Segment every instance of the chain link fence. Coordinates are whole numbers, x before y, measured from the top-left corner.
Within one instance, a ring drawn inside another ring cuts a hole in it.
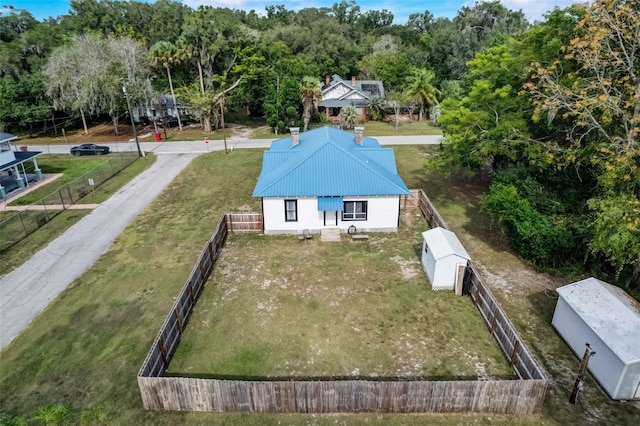
[[[24,211],[20,211],[0,222],[0,254],[43,226],[54,217],[72,205],[77,203],[88,194],[135,161],[138,157],[137,152],[121,152],[110,155],[109,159],[81,176],[32,204],[26,207]]]

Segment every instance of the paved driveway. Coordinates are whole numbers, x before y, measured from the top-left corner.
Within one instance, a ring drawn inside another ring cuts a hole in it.
[[[117,236],[155,199],[195,156],[193,153],[159,155],[155,164],[131,181],[45,248],[39,251],[23,265],[0,279],[0,349],[6,347],[51,301],[107,251]]]

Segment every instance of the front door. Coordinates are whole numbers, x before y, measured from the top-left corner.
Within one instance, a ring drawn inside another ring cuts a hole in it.
[[[324,211],[324,226],[328,226],[333,227],[337,226],[337,211]]]

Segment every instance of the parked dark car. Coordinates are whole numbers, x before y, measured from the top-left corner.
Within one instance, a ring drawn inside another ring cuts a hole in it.
[[[73,155],[77,156],[84,155],[101,155],[108,154],[110,151],[109,147],[105,146],[102,146],[94,144],[83,144],[78,146],[72,147],[70,151]]]

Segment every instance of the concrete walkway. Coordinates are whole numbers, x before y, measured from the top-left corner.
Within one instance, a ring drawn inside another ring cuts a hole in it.
[[[48,204],[46,205],[37,205],[15,206],[3,206],[0,210],[13,211],[28,211],[62,210],[84,210],[88,209],[89,210],[96,209],[100,204],[73,204],[69,205],[55,204]]]
[[[107,251],[115,239],[169,184],[195,156],[194,154],[159,155],[157,161],[147,170],[135,178],[46,247],[38,252],[23,265],[0,279],[0,350],[4,348],[58,295]]]

